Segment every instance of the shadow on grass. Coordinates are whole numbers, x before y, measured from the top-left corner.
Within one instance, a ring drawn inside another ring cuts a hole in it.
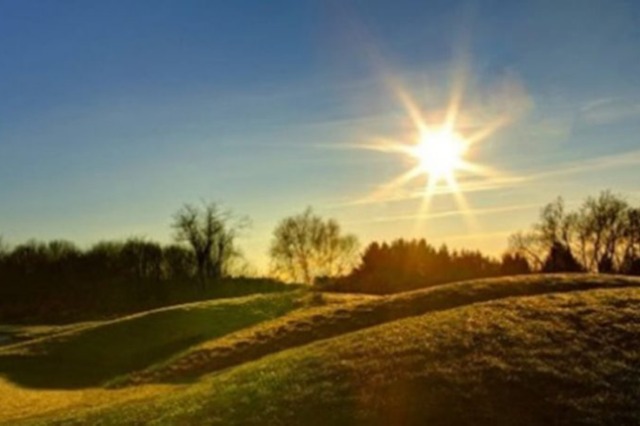
[[[8,347],[0,351],[0,375],[21,386],[36,388],[68,389],[101,386],[119,376],[124,376],[153,365],[183,351],[192,346],[285,314],[304,303],[296,293],[263,295],[218,301],[181,305],[176,307],[157,310],[135,315]]]
[[[195,336],[156,348],[153,352],[147,352],[138,358],[120,359],[117,363],[94,362],[77,359],[61,358],[48,354],[0,354],[0,376],[21,386],[40,389],[75,389],[100,386],[117,376],[129,374],[146,367],[150,364],[161,361],[203,340],[205,336]]]
[[[152,383],[180,383],[186,380],[195,380],[203,375],[240,365],[277,352],[389,322],[423,314],[456,308],[471,304],[491,301],[505,298],[533,296],[545,294],[583,291],[602,288],[640,287],[640,279],[613,276],[556,274],[486,279],[449,284],[370,300],[350,306],[325,307],[318,310],[309,310],[295,316],[286,316],[262,326],[240,331],[219,344],[215,342],[187,351],[170,361],[119,379],[110,384],[114,387]]]

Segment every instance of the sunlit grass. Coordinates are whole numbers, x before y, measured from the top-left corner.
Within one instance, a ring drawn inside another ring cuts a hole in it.
[[[601,414],[605,404],[619,420],[630,414],[628,400],[634,396],[621,374],[633,375],[640,353],[626,343],[640,339],[640,279],[594,275],[535,275],[468,281],[384,297],[301,293],[281,294],[179,306],[119,320],[116,324],[89,326],[0,350],[0,359],[10,353],[33,357],[69,375],[68,390],[50,389],[62,378],[59,371],[42,375],[37,387],[24,381],[38,373],[33,364],[4,363],[0,383],[0,422],[15,424],[20,417],[37,423],[120,424],[160,423],[173,424],[387,424],[404,415],[404,423],[471,424],[465,413],[485,413],[488,417],[476,424],[506,424],[522,416],[532,416],[531,409],[558,414],[571,413],[578,419]],[[96,370],[105,367],[112,374],[120,370],[119,389],[105,389],[95,384],[80,386],[73,374],[84,374],[92,361]],[[159,343],[195,333],[204,332],[211,333],[175,351],[172,358],[153,358]],[[142,373],[117,369],[134,353],[146,357]],[[513,396],[504,394],[506,388],[516,390],[513,398],[526,404],[503,406]],[[561,393],[561,398],[544,399],[544,393]],[[601,405],[582,402],[594,397]],[[142,335],[134,332],[141,327],[148,331]],[[200,316],[198,310],[207,310],[209,316]],[[171,318],[177,320],[175,326],[168,325]],[[570,393],[577,383],[578,394]],[[467,407],[461,415],[460,403]]]
[[[228,335],[192,347],[168,361],[157,364],[148,369],[120,378],[117,386],[154,382],[171,382],[176,383],[197,378],[207,373],[239,365],[279,351],[304,345],[320,339],[325,339],[407,317],[454,308],[474,303],[511,297],[578,291],[600,288],[608,288],[640,285],[637,280],[603,278],[596,276],[583,276],[580,280],[564,275],[540,275],[536,276],[496,278],[455,283],[384,297],[342,297],[334,303],[295,311],[270,321],[266,321]]]
[[[519,298],[472,305],[397,321],[277,354],[207,378],[182,392],[169,394],[137,403],[109,407],[94,411],[73,411],[45,421],[122,424],[153,422],[160,424],[470,424],[478,425],[511,424],[541,425],[548,424],[631,424],[638,414],[637,407],[640,354],[631,343],[640,338],[640,290],[636,288],[618,288]]]
[[[89,325],[20,344],[0,348],[0,372],[6,379],[22,386],[49,389],[76,389],[101,385],[119,375],[128,373],[160,361],[191,346],[284,314],[305,304],[303,291],[292,292],[195,303],[155,310],[114,320]]]

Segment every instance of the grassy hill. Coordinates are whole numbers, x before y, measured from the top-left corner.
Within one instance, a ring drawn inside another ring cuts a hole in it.
[[[386,297],[356,298],[327,296],[287,295],[243,299],[235,307],[227,305],[219,311],[221,324],[251,305],[249,312],[270,312],[253,315],[253,321],[228,320],[230,325],[192,341],[159,357],[144,356],[146,365],[122,370],[118,384],[124,388],[111,390],[74,384],[76,390],[33,389],[34,385],[20,378],[7,362],[1,368],[8,381],[0,385],[0,408],[12,397],[14,408],[0,410],[0,420],[42,423],[115,424],[156,422],[162,424],[583,424],[638,424],[640,416],[636,403],[640,397],[640,281],[618,277],[555,275],[473,281]],[[32,355],[40,345],[64,348],[64,357],[54,357],[50,360],[76,356],[92,345],[66,342],[81,340],[53,336],[0,350],[0,364],[9,352],[20,358],[20,350]],[[123,334],[104,332],[114,346],[156,348],[141,337],[153,334],[155,321],[148,319],[147,333],[122,345]],[[17,408],[17,399],[38,401],[35,409]],[[195,322],[188,321],[181,324],[188,335]],[[100,345],[106,359],[113,347]],[[38,386],[54,388],[52,384],[41,378]],[[44,351],[42,360],[57,353]],[[157,311],[142,315],[161,315]],[[111,323],[112,331],[121,329]]]
[[[445,285],[384,297],[357,297],[340,299],[343,303],[309,308],[246,328],[219,339],[212,340],[192,347],[167,361],[153,365],[149,368],[121,378],[115,382],[116,386],[157,382],[179,382],[254,360],[266,355],[305,344],[399,319],[476,303],[510,297],[526,296],[562,292],[584,291],[589,289],[622,287],[639,284],[622,277],[584,276],[560,275],[535,275],[533,276],[478,280]]]
[[[193,345],[286,313],[307,303],[299,291],[269,295],[262,295],[187,304],[129,316],[116,320],[92,323],[86,326],[62,328],[62,332],[45,334],[45,337],[6,347],[0,351],[0,373],[12,381],[24,386],[47,388],[79,388],[99,385],[110,378],[145,367]]]

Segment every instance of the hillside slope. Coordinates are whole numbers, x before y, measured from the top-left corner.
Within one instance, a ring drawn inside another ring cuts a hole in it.
[[[343,303],[300,310],[270,321],[266,321],[220,338],[194,346],[167,361],[124,377],[115,383],[116,386],[160,382],[180,382],[193,379],[204,374],[235,366],[269,354],[399,319],[476,303],[510,297],[589,290],[599,288],[612,288],[640,285],[640,280],[621,277],[594,275],[566,275],[557,274],[498,278],[461,282],[384,297],[348,300]]]
[[[79,388],[98,385],[116,376],[149,366],[193,345],[287,313],[294,309],[308,304],[302,291],[193,303],[155,310],[118,319],[71,328],[65,331],[30,341],[0,348],[0,375],[19,385],[35,388]]]
[[[571,424],[624,425],[640,423],[640,352],[636,343],[640,340],[640,288],[616,288],[514,298],[475,304],[400,320],[279,353],[206,378],[181,392],[96,410],[78,410],[37,420],[44,423],[111,424],[155,423],[160,424],[295,424],[315,425],[334,424],[532,425]]]

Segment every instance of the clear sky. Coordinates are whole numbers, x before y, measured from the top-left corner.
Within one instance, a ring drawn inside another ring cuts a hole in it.
[[[171,241],[171,215],[185,202],[215,200],[253,220],[239,242],[249,260],[263,268],[272,230],[278,220],[312,205],[322,215],[333,217],[363,242],[401,237],[425,237],[431,241],[498,254],[506,247],[507,235],[534,222],[542,205],[560,195],[571,205],[608,187],[638,204],[640,197],[640,2],[630,0],[478,1],[371,0],[351,1],[212,1],[164,1],[0,0],[0,234],[11,244],[30,239],[68,238],[84,246],[101,239],[143,236],[164,242]],[[465,203],[444,185],[424,208],[425,175],[397,186],[383,186],[412,167],[411,158],[380,149],[362,149],[387,139],[411,144],[415,127],[399,93],[402,87],[430,125],[441,121],[453,92],[462,93],[456,130],[463,136],[491,129],[467,154],[467,160],[492,170],[489,174],[459,173],[456,177]]]

